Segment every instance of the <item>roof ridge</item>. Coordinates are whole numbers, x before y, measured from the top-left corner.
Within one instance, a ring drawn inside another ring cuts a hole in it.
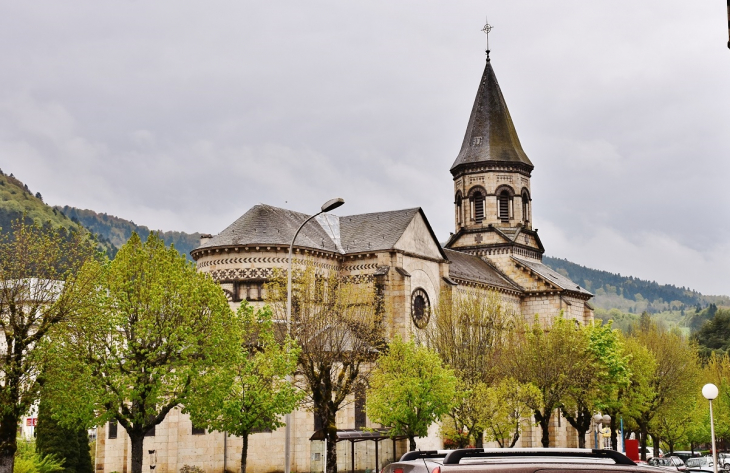
[[[372,212],[357,214],[345,215],[338,217],[341,218],[356,217],[373,215],[384,214],[411,211],[415,213],[422,208],[420,207],[413,207],[415,208],[410,208],[395,210],[376,212]]]

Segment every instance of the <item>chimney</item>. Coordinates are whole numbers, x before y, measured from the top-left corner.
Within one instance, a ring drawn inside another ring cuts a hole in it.
[[[210,234],[201,234],[200,237],[200,246],[202,246],[209,241],[212,237],[212,235]]]

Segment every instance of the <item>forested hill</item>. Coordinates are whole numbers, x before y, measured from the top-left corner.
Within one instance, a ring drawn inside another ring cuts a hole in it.
[[[616,308],[625,312],[639,314],[644,311],[655,313],[666,311],[684,311],[689,308],[705,308],[712,304],[730,306],[730,296],[707,296],[688,288],[671,285],[661,285],[655,282],[588,268],[563,259],[544,256],[543,263],[594,293],[595,297],[592,301],[596,306],[605,309]]]
[[[92,210],[64,206],[55,208],[71,219],[80,223],[94,233],[108,240],[119,249],[129,238],[134,231],[145,241],[152,230],[146,226],[138,225],[131,221],[103,213],[98,213]],[[191,234],[177,231],[157,231],[167,245],[173,244],[178,251],[190,259],[190,251],[199,246],[200,234],[196,233]]]
[[[21,181],[12,174],[6,175],[0,170],[0,226],[3,232],[8,232],[13,221],[25,216],[27,220],[40,224],[48,223],[55,228],[62,227],[68,229],[79,228],[79,225],[73,222],[62,213],[50,207],[43,202],[42,195],[38,192],[34,193]]]
[[[0,232],[6,233],[11,231],[13,222],[22,218],[29,224],[48,225],[52,227],[85,232],[87,231],[83,226],[69,218],[60,211],[45,204],[40,192],[33,193],[29,187],[12,174],[6,175],[0,169]],[[109,257],[113,257],[118,249],[103,237],[97,237],[100,250],[104,251]]]

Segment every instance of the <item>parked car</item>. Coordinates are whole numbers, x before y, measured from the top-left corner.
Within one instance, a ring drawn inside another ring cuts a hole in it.
[[[698,457],[702,456],[699,452],[685,451],[673,451],[675,452],[671,452],[671,455],[677,456],[682,459],[685,463],[690,458]]]
[[[730,469],[730,453],[726,453],[722,452],[721,453],[717,453],[718,465],[725,469]]]
[[[434,458],[433,452],[411,452],[413,456],[404,455],[401,460],[384,467],[381,473],[511,473],[572,472],[576,473],[588,471],[592,473],[657,473],[657,468],[637,464],[621,453],[613,450],[584,449],[534,448],[484,449],[460,449],[451,451],[442,458]]]
[[[666,457],[654,457],[648,460],[647,464],[669,470],[676,471],[685,471],[688,469],[682,459],[677,456],[668,456]]]
[[[398,462],[393,462],[382,469],[380,473],[431,473],[437,468],[441,468],[444,457],[453,450],[432,450],[428,451],[414,451],[405,453]]]
[[[694,472],[698,473],[705,472],[714,472],[714,464],[712,456],[705,456],[699,457],[689,458],[685,463],[687,467],[687,473]],[[718,465],[718,473],[730,473],[730,470],[723,467],[723,465]]]

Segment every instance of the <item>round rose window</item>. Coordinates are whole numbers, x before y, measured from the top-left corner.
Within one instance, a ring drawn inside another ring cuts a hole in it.
[[[430,302],[427,294],[423,289],[419,288],[412,293],[411,308],[411,316],[414,323],[418,328],[425,328],[429,321],[430,317]]]

